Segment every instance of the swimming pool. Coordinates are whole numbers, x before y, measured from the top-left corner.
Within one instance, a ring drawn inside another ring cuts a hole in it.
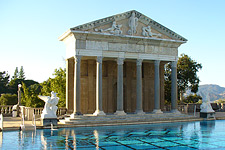
[[[36,132],[32,131],[5,131],[1,133],[0,138],[0,148],[5,149],[67,149],[83,149],[87,150],[92,149],[100,149],[112,150],[116,149],[120,150],[143,149],[166,149],[170,150],[179,149],[225,149],[225,120],[218,120],[216,121],[203,121],[191,122],[169,123],[160,124],[140,125],[116,126],[92,127],[64,128],[52,131],[50,129],[36,130]]]

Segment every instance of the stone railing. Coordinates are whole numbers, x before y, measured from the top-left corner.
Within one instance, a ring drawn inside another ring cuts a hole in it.
[[[23,113],[25,116],[25,120],[32,120],[33,115],[34,113],[36,118],[40,118],[43,110],[45,108],[35,108],[20,106],[21,107],[21,111],[23,111]],[[61,107],[63,108],[58,108],[56,114],[57,116],[61,116],[66,114],[67,110],[68,109]]]
[[[182,112],[183,113],[187,113],[187,105],[178,105],[178,111]]]
[[[4,115],[2,116],[12,116],[12,112],[13,110],[12,109],[13,105],[1,105],[0,108],[0,113]]]
[[[23,113],[25,117],[25,120],[32,120],[33,114],[34,113],[36,117],[37,118],[41,117],[41,114],[43,110],[43,108],[34,108],[22,106],[19,107],[20,117],[22,112]],[[0,105],[0,114],[3,114],[4,117],[12,117],[13,107],[13,105]],[[66,108],[62,107],[63,108],[58,108],[56,114],[58,115],[56,116],[61,116],[66,114],[67,110]]]
[[[187,113],[187,105],[178,105],[178,111],[182,112],[183,113]],[[167,111],[167,112],[171,111],[171,105],[166,105],[165,107],[164,105],[164,110],[162,111]]]
[[[178,110],[183,113],[189,113],[200,112],[200,105],[202,104],[189,103],[191,104],[188,104],[178,105]],[[214,111],[219,112],[225,112],[225,104],[221,103],[219,104],[215,103],[211,103],[211,105]],[[165,107],[164,105],[164,110],[162,111],[168,111],[168,113],[171,109],[171,106],[170,105],[166,105]]]

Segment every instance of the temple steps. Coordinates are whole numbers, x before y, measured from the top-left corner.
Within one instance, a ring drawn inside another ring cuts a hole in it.
[[[60,122],[60,124],[75,125],[83,125],[87,126],[96,125],[102,125],[109,124],[113,125],[114,124],[133,124],[152,123],[166,122],[185,121],[190,121],[199,120],[199,118],[191,115],[183,114],[168,113],[165,113],[161,114],[145,114],[141,115],[135,114],[129,114],[121,116],[117,115],[109,115],[101,116],[85,115],[80,115],[73,117],[75,118],[66,117],[63,119],[59,120]]]

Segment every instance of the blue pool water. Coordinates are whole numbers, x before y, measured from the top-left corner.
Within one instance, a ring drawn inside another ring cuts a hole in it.
[[[11,149],[78,149],[83,149],[87,150],[91,149],[108,150],[114,150],[116,149],[121,150],[144,149],[164,149],[171,150],[178,149],[176,150],[189,149],[189,150],[196,149],[225,149],[225,120],[218,120],[216,121],[186,122],[178,123],[155,124],[147,125],[139,125],[117,126],[93,127],[68,128],[64,128],[53,131],[49,129],[40,130],[34,131],[5,131],[0,133],[0,148],[8,150]]]

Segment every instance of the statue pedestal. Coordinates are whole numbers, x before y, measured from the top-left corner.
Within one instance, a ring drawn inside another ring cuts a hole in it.
[[[12,117],[19,117],[19,105],[17,104],[15,105],[14,105],[12,109],[13,109],[12,113]]]
[[[58,122],[57,118],[43,118],[45,119],[41,119],[41,122],[43,126],[51,126],[52,123],[54,125],[52,126],[57,126],[57,120]]]
[[[203,118],[207,118],[205,119],[211,118],[215,118],[215,112],[200,112],[200,117]]]
[[[52,123],[54,127],[55,126],[57,125],[57,116],[54,114],[48,114],[42,113],[41,116],[41,121],[43,126],[51,126]]]

